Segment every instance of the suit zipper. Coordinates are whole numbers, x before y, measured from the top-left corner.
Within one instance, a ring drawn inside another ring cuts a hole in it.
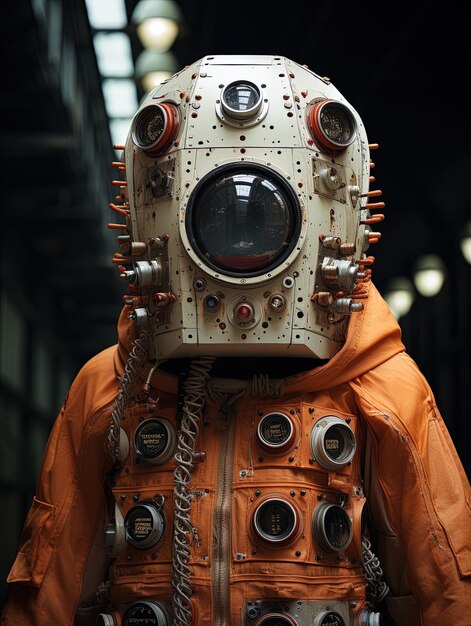
[[[218,468],[216,503],[214,518],[214,531],[212,577],[213,581],[213,626],[228,626],[230,622],[230,576],[231,542],[232,490],[232,482],[234,447],[234,434],[235,416],[231,415],[225,429],[221,431],[221,441]]]

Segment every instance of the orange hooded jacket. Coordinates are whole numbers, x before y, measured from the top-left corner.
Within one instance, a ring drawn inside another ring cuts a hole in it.
[[[195,466],[191,484],[201,497],[194,498],[191,515],[197,539],[192,542],[190,562],[195,625],[240,624],[244,600],[257,598],[348,599],[352,606],[361,605],[365,588],[359,543],[361,510],[366,501],[370,535],[390,590],[386,602],[389,615],[398,626],[471,626],[471,527],[469,483],[427,383],[401,342],[400,329],[373,284],[363,311],[352,316],[345,345],[327,364],[284,380],[283,397],[241,399],[230,434],[222,434],[217,405],[210,400],[196,448],[206,452],[205,460]],[[100,609],[102,583],[110,579],[111,601],[117,615],[130,600],[171,597],[171,523],[156,548],[144,551],[130,547],[111,564],[104,547],[105,522],[116,502],[124,514],[137,502],[161,493],[171,504],[173,491],[173,459],[162,466],[138,466],[131,453],[112,484],[108,480],[113,464],[107,450],[107,433],[121,375],[134,337],[126,306],[119,320],[119,343],[97,355],[84,366],[73,383],[51,433],[42,464],[36,492],[21,538],[19,552],[8,576],[9,594],[2,616],[1,626],[93,625]],[[312,462],[309,440],[312,425],[321,417],[332,413],[345,419],[355,431],[358,447],[353,462],[339,473],[323,471]],[[258,545],[251,522],[257,498],[274,492],[292,501],[303,522],[294,545],[275,549]],[[309,521],[319,500],[332,498],[337,491],[348,494],[348,510],[354,525],[354,539],[346,552],[339,555],[323,554],[313,539]],[[219,529],[213,523],[221,482],[221,457],[229,458],[232,516],[225,569],[230,595],[225,616],[216,618],[213,557]],[[295,448],[285,454],[273,457],[258,450],[253,431],[259,415],[275,409],[292,416],[298,436]],[[176,425],[177,378],[159,371],[152,377],[152,394],[160,397],[156,413]],[[131,404],[122,425],[131,442],[136,425],[156,409]],[[231,456],[221,447],[229,435],[232,441]]]

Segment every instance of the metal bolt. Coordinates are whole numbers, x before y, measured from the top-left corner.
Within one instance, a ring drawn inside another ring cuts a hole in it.
[[[309,407],[309,412],[310,414],[314,413],[315,410],[314,407]]]
[[[291,491],[290,494],[293,498],[296,494],[295,493],[295,492],[296,491]]]
[[[134,496],[133,494],[133,499],[136,503],[139,499],[139,495],[137,494],[136,494]]]
[[[291,458],[290,456],[288,460],[290,463],[294,462],[294,457],[291,456]]]
[[[304,489],[303,489],[300,491],[300,495],[303,496],[307,495],[306,494],[306,490]]]
[[[301,556],[301,551],[297,550],[295,553],[296,558],[297,557]]]
[[[257,489],[255,492],[255,494],[257,497],[261,494],[261,490]]]

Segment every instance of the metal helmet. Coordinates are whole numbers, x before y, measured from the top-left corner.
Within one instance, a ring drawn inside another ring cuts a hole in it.
[[[331,358],[342,346],[350,314],[362,309],[363,282],[369,280],[371,258],[366,255],[367,248],[380,237],[369,226],[383,217],[370,215],[370,209],[383,203],[368,204],[370,172],[370,148],[361,118],[328,78],[320,77],[306,67],[280,56],[216,56],[207,56],[180,71],[145,96],[131,124],[120,169],[125,171],[126,181],[119,181],[123,203],[112,207],[127,218],[119,239],[121,252],[115,258],[123,278],[129,282],[134,319],[139,328],[146,328],[151,338],[151,357],[161,359],[201,355],[226,356],[274,356]]]

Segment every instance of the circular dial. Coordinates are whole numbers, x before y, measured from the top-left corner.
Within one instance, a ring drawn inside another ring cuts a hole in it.
[[[260,109],[262,104],[262,98],[259,88],[254,84],[247,81],[237,81],[227,86],[224,90],[222,96],[222,108],[225,114],[229,117],[242,120],[254,117]]]
[[[338,505],[324,501],[319,504],[314,511],[313,526],[314,534],[317,541],[325,551],[341,551],[346,549],[352,540],[353,529],[351,519],[343,508]]]
[[[294,443],[296,432],[292,421],[286,414],[275,412],[263,416],[258,425],[257,434],[259,445],[268,452],[277,453],[281,453],[291,448]]]
[[[258,505],[253,513],[252,522],[252,526],[258,538],[269,544],[283,546],[293,542],[296,538],[301,525],[300,514],[293,504],[288,499],[283,496],[267,496]]]
[[[169,460],[173,454],[176,442],[176,434],[173,425],[165,419],[157,418],[151,418],[143,421],[138,427],[135,432],[134,439],[135,447],[138,457],[153,465],[159,465],[163,464]]]

